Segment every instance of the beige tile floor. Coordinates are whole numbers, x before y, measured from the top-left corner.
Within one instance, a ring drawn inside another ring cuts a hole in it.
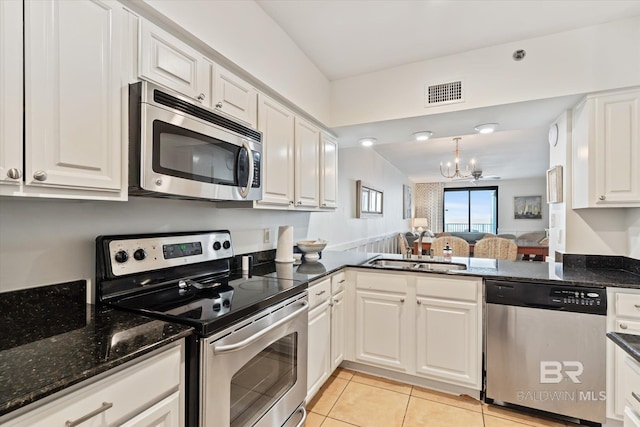
[[[569,425],[559,421],[540,418],[514,411],[487,405],[467,396],[453,396],[369,375],[338,368],[313,399],[307,406],[308,416],[305,427],[351,427],[355,426],[368,427],[418,427],[422,426],[433,427],[513,427],[532,426],[557,427]]]

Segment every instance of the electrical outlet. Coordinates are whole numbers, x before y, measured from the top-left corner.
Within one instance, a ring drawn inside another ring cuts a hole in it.
[[[263,237],[263,243],[270,243],[270,230],[269,228],[265,228],[264,230]]]

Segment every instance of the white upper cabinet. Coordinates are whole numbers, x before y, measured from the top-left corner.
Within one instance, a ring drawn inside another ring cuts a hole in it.
[[[211,106],[210,82],[212,70],[212,64],[200,53],[175,37],[145,19],[141,19],[139,29],[139,49],[138,68],[140,77],[174,90],[199,102],[206,106]]]
[[[308,122],[296,116],[295,121],[295,207],[311,207],[315,208],[319,206],[319,164],[320,156],[319,152],[320,136],[320,130]]]
[[[337,199],[338,191],[337,187],[338,153],[338,149],[337,140],[328,134],[323,132],[321,143],[320,182],[320,208],[337,208],[338,203]]]
[[[253,128],[257,127],[257,92],[255,88],[234,74],[219,65],[215,65],[214,95],[213,96],[212,106],[221,111],[245,122]]]
[[[0,1],[0,103],[0,166],[0,184],[6,183],[15,185],[19,185],[22,181],[23,173],[23,123],[22,119],[23,107],[23,57],[22,46],[23,22],[22,0]]]
[[[640,207],[640,88],[588,96],[573,112],[572,152],[573,162],[573,208],[608,207]]]
[[[285,206],[292,206],[294,197],[294,167],[295,163],[294,152],[294,114],[265,95],[260,94],[258,108],[259,124],[258,128],[263,134],[263,184],[263,197],[259,204],[265,204]]]
[[[124,160],[122,121],[123,95],[121,79],[122,23],[123,9],[119,3],[111,0],[75,1],[71,0],[37,1],[25,1],[25,176],[24,181],[27,192],[63,197],[120,198],[123,184],[122,167]],[[56,193],[42,188],[60,188],[90,190],[103,190],[102,196],[90,195],[68,191]],[[108,196],[104,192],[114,192]]]

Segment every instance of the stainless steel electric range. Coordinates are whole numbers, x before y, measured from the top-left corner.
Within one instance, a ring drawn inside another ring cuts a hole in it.
[[[303,403],[306,395],[307,331],[307,314],[308,308],[306,284],[289,279],[234,274],[230,267],[234,255],[229,231],[195,232],[102,236],[96,238],[96,267],[97,303],[192,326],[197,333],[187,343],[186,425],[190,427],[249,426],[285,426],[303,425],[306,415]]]

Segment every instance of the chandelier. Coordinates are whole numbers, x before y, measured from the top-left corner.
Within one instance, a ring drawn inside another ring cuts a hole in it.
[[[440,171],[443,176],[450,179],[457,178],[462,179],[472,177],[475,171],[475,160],[471,159],[471,172],[468,164],[465,169],[465,174],[461,173],[459,166],[459,154],[458,143],[461,138],[457,136],[454,140],[456,145],[455,152],[455,168],[452,174],[451,169],[451,162],[447,163],[446,175],[443,166],[443,162],[440,163]]]

